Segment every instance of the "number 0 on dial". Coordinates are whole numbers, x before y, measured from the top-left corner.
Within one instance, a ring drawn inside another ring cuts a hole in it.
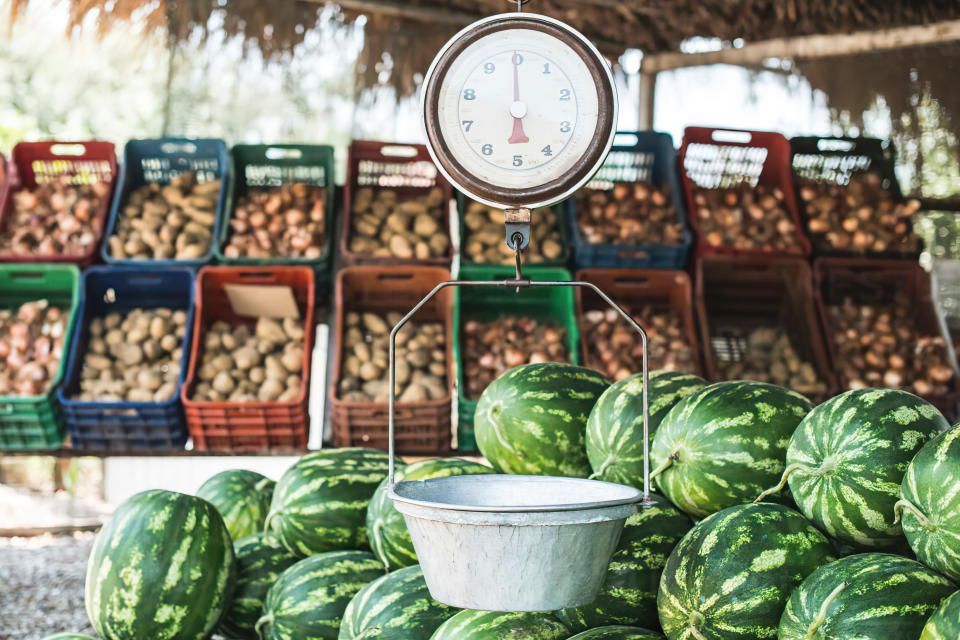
[[[618,105],[610,68],[592,45],[582,35],[554,19],[532,14],[512,13],[481,20],[456,35],[440,52],[426,75],[422,105],[430,152],[443,175],[474,199],[496,207],[540,207],[562,200],[586,182],[601,164],[612,142]]]

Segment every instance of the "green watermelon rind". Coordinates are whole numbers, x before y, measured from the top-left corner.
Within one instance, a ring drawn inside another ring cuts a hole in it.
[[[581,632],[569,638],[569,640],[664,640],[664,635],[638,627],[619,625],[606,626],[598,627]]]
[[[722,640],[755,640],[759,638],[775,638],[781,615],[792,590],[818,567],[832,560],[829,540],[797,512],[784,506],[770,503],[757,503],[731,507],[711,515],[695,525],[674,548],[662,573],[658,598],[659,620],[666,636],[673,639]]]
[[[338,640],[359,640],[368,638],[380,640],[428,640],[442,623],[457,613],[459,610],[432,600],[419,564],[391,572],[367,584],[352,599],[344,612]]]
[[[642,374],[636,374],[615,383],[603,392],[591,411],[587,422],[586,439],[586,451],[592,470],[591,478],[643,488],[643,393]],[[705,387],[709,383],[695,375],[671,371],[654,371],[649,373],[649,385],[648,398],[650,405],[648,420],[648,434],[652,438],[662,420],[673,406],[683,398]]]
[[[95,640],[94,638],[88,635],[68,632],[59,633],[43,638],[43,640]]]
[[[712,384],[680,400],[664,417],[655,435],[651,452],[652,476],[660,489],[678,508],[695,517],[702,517],[725,508],[753,500],[761,492],[779,479],[784,470],[787,445],[795,429],[813,406],[804,396],[779,386],[753,381],[731,381]]]
[[[263,475],[253,471],[241,469],[233,469],[218,473],[210,478],[197,490],[196,495],[210,502],[218,509],[231,535],[232,540],[236,541],[262,531],[265,520],[270,507],[275,482]]]
[[[197,497],[163,490],[149,490],[134,495],[116,509],[96,537],[88,562],[85,591],[86,610],[94,630],[106,640],[203,640],[213,632],[233,593],[236,577],[233,545],[221,515],[210,503]]]
[[[433,635],[431,640],[491,640],[495,638],[507,640],[513,638],[527,640],[567,640],[570,635],[569,629],[549,613],[540,613],[524,612],[508,613],[466,610],[462,610],[442,624]]]
[[[960,424],[928,441],[912,459],[904,476],[900,489],[900,499],[895,506],[895,515],[899,516],[904,533],[911,548],[921,562],[956,581],[960,581]]]
[[[478,403],[474,418],[474,427],[478,448],[497,471],[508,474],[588,477],[591,471],[585,448],[586,425],[591,409],[610,381],[595,371],[575,365],[547,362],[519,366],[502,374],[485,389]]]
[[[845,557],[821,567],[809,575],[791,595],[780,622],[778,633],[779,640],[805,640],[811,637],[836,638],[856,638],[860,640],[886,640],[896,638],[918,638],[925,624],[944,598],[957,588],[951,581],[916,561],[890,554],[872,552]]]
[[[389,571],[418,564],[417,557],[405,521],[387,494],[387,479],[385,478],[377,488],[370,502],[366,516],[366,529],[368,542],[375,555],[386,565]],[[438,458],[414,462],[395,471],[395,482],[471,474],[495,474],[493,469],[475,462],[454,458]]]
[[[960,590],[945,598],[925,625],[919,640],[955,640],[960,637]]]

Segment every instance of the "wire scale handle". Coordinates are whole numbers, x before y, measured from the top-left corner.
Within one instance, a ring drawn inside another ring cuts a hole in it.
[[[647,332],[637,322],[605,293],[592,283],[579,281],[532,281],[519,278],[500,281],[446,281],[437,285],[391,328],[389,343],[388,358],[389,362],[388,375],[389,394],[388,398],[388,429],[389,437],[388,486],[394,486],[395,459],[395,414],[396,400],[395,377],[395,342],[397,333],[417,311],[442,290],[448,287],[516,287],[517,289],[531,287],[583,287],[591,290],[598,295],[640,334],[643,354],[642,367],[643,435],[643,496],[641,504],[646,507],[650,504],[649,419],[648,390],[649,385],[648,342]]]

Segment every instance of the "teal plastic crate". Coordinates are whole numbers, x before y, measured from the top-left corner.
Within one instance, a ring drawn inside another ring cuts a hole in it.
[[[50,450],[62,446],[65,435],[61,413],[56,393],[64,375],[80,299],[80,273],[77,267],[70,265],[11,265],[0,265],[0,308],[15,308],[24,303],[46,298],[52,305],[65,310],[69,315],[64,335],[63,349],[58,370],[49,390],[43,395],[26,397],[12,395],[0,396],[0,450]]]
[[[460,349],[461,325],[467,320],[491,321],[503,316],[528,316],[540,321],[550,321],[565,328],[571,363],[580,365],[579,331],[576,320],[573,287],[532,287],[519,289],[504,287],[456,287],[454,295],[453,328],[453,343],[457,382],[457,411],[458,415],[457,446],[458,451],[476,451],[473,422],[478,400],[466,398]],[[489,281],[513,278],[516,271],[511,267],[480,265],[461,267],[459,280]],[[565,268],[532,266],[524,269],[524,276],[532,280],[557,281],[571,281],[571,275]]]

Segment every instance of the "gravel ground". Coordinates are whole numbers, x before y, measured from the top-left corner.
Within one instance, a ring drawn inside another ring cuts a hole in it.
[[[68,631],[93,634],[84,609],[84,583],[87,560],[94,537],[92,533],[79,533],[72,536],[45,536],[30,538],[0,538],[0,620],[4,621],[0,629],[0,640],[40,640],[54,633]]]

